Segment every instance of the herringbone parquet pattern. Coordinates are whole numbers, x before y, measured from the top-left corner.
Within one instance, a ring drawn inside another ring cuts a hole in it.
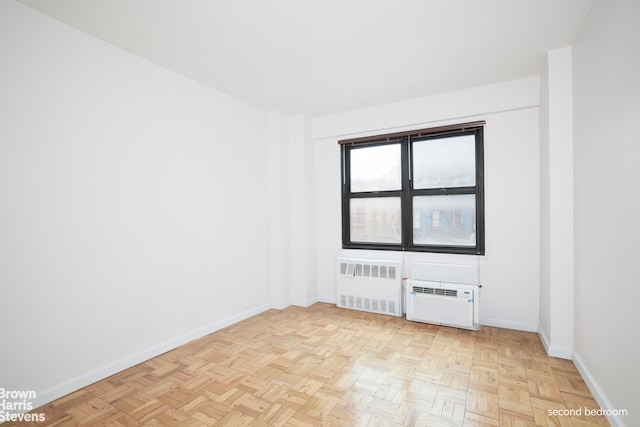
[[[607,426],[606,418],[586,416],[550,416],[549,409],[599,408],[571,361],[547,358],[536,334],[486,327],[477,332],[411,322],[405,319],[340,309],[328,304],[317,304],[309,308],[291,307],[281,311],[271,310],[195,341],[68,395],[34,411],[46,413],[46,425],[179,426],[229,425],[234,426],[521,426]]]

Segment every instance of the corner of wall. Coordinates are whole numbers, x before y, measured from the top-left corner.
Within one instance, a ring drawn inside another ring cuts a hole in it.
[[[550,341],[545,332],[540,326],[537,332],[539,337],[548,356],[553,357],[571,360],[573,355],[572,348],[566,347],[564,348],[551,345]]]
[[[565,47],[548,52],[546,66],[541,76],[540,137],[541,160],[540,165],[540,212],[540,303],[539,334],[548,354],[554,357],[571,358],[573,343],[574,266],[573,205],[573,128],[571,47]]]

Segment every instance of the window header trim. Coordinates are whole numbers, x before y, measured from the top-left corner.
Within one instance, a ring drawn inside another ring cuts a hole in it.
[[[484,126],[486,123],[483,119],[482,121],[468,122],[422,129],[390,133],[386,134],[380,134],[373,136],[361,137],[341,140],[337,141],[339,145],[354,145],[372,143],[398,142],[399,138],[407,136],[426,136],[451,131],[455,131],[459,132],[473,129]]]

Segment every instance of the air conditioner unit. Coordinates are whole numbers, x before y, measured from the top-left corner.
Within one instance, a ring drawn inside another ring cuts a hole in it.
[[[414,321],[437,324],[475,330],[479,330],[479,286],[475,285],[455,284],[411,279],[406,282],[406,319]]]
[[[337,257],[337,307],[397,316],[402,316],[402,261],[396,260],[361,259],[346,257]]]

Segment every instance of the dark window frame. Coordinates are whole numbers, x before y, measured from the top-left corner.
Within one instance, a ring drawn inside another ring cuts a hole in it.
[[[342,205],[342,240],[344,249],[362,249],[425,252],[458,254],[485,255],[485,247],[484,170],[484,121],[469,123],[359,138],[337,141],[341,145]],[[420,189],[413,189],[413,172],[410,164],[412,156],[412,142],[430,139],[453,137],[464,135],[475,135],[475,163],[476,169],[475,186]],[[439,196],[456,194],[475,194],[475,220],[476,242],[475,246],[435,245],[413,244],[413,196]],[[350,202],[353,198],[401,197],[401,244],[385,243],[351,242],[350,237],[351,223]],[[352,149],[400,143],[401,151],[401,176],[402,186],[401,190],[359,192],[351,193],[350,162]]]

